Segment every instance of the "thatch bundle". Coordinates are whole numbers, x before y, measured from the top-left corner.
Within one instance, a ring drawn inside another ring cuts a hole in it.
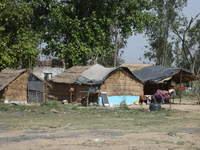
[[[81,74],[83,72],[91,67],[92,66],[74,66],[71,68],[66,70],[60,74],[51,79],[50,81],[57,83],[62,83],[73,84],[77,77],[79,77]]]
[[[0,74],[0,82],[1,86],[0,87],[0,91],[2,90],[13,81],[16,79],[22,74],[28,71],[29,70],[24,69],[20,70],[13,70],[9,68],[5,68],[7,69],[2,70]]]
[[[28,80],[29,72],[24,72],[26,73],[22,74],[15,80],[9,85],[9,88],[7,88],[6,93],[6,97],[5,99],[16,101],[20,101],[27,100],[27,84]]]
[[[142,94],[143,94],[143,83],[138,80],[123,70],[121,69],[114,72],[104,81],[104,82],[100,87],[100,91],[103,92],[105,92],[106,91],[108,96],[114,96],[127,95],[131,95],[138,96]]]

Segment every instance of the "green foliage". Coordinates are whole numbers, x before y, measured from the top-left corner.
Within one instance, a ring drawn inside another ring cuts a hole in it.
[[[148,11],[154,6],[145,0],[139,2],[130,0],[126,1],[117,1],[113,0],[109,1],[105,0],[84,0],[68,1],[61,1],[63,2],[54,1],[46,8],[50,13],[46,16],[41,17],[49,23],[46,25],[46,29],[43,34],[42,38],[48,45],[43,49],[43,53],[47,55],[57,56],[60,59],[64,59],[67,63],[69,67],[73,65],[85,65],[88,60],[94,61],[100,59],[101,63],[102,62],[107,59],[101,59],[109,56],[113,56],[114,53],[113,38],[114,40],[112,27],[115,26],[115,22],[117,19],[118,32],[122,37],[121,47],[119,44],[119,48],[124,47],[126,43],[125,39],[134,32],[141,32],[144,28],[145,25],[149,25],[156,20],[155,15],[148,14]],[[48,22],[49,19],[52,22]]]
[[[1,102],[0,107],[0,111],[9,111],[11,106],[8,104],[2,104]]]
[[[187,92],[182,90],[178,88],[176,90],[176,97],[174,98],[180,98],[180,95],[181,95],[182,98],[188,97],[190,99],[194,98],[194,96],[196,96],[198,91],[192,91],[192,90]],[[180,94],[180,93],[181,93],[182,94]]]
[[[130,109],[126,103],[126,101],[124,99],[120,104],[120,108],[119,106],[120,110],[130,110]]]
[[[200,36],[199,31],[200,27],[199,22],[200,24],[200,20],[195,20],[195,19],[199,18],[200,14],[199,12],[197,15],[190,19],[192,20],[189,21],[185,20],[185,24],[183,24],[178,27],[175,26],[174,31],[173,31],[176,35],[177,36],[176,43],[180,44],[180,49],[179,46],[177,46],[175,47],[178,47],[178,49],[176,49],[176,55],[178,58],[177,62],[176,60],[176,65],[189,70],[194,74],[200,75],[199,74],[199,66],[200,48],[200,44],[199,39],[200,41]],[[194,22],[196,21],[196,23]]]
[[[73,106],[72,109],[73,110],[78,110],[78,107],[77,106]]]
[[[52,100],[54,101],[46,101],[40,104],[41,107],[52,108],[58,108],[59,106],[56,100]]]
[[[75,65],[86,65],[87,61],[95,62],[96,61],[108,66],[112,66],[113,61],[110,61],[114,55],[114,41],[118,39],[118,48],[117,52],[119,65],[124,60],[120,60],[120,49],[125,47],[127,38],[134,33],[141,33],[145,26],[148,26],[156,21],[156,16],[149,13],[153,6],[148,0],[138,1],[129,0],[125,1],[108,0],[68,0],[64,1],[52,0],[27,0],[29,1],[21,0],[16,1],[12,0],[9,1],[3,0],[0,3],[0,53],[0,70],[7,67],[14,68],[25,68],[33,66],[36,58],[41,51],[38,47],[43,41],[48,45],[43,48],[43,53],[52,56],[57,56],[60,60],[64,60],[68,67]],[[117,39],[115,39],[115,33],[117,33]],[[115,30],[116,25],[118,30]]]
[[[18,105],[19,110],[22,112],[25,110],[26,110],[26,105]]]
[[[34,32],[31,28],[30,16],[33,14],[33,10],[31,6],[31,3],[26,3],[26,2],[22,0],[16,1],[18,2],[11,0],[12,1],[2,0],[0,3],[0,40],[0,69],[7,68],[5,67],[15,68],[19,68],[26,67],[27,69],[29,62],[30,64],[34,63],[35,59],[38,55],[40,51],[39,50],[35,50],[38,45],[39,45],[39,41]]]
[[[174,59],[173,44],[174,44],[172,41],[174,37],[171,35],[172,31],[173,28],[177,28],[185,21],[184,17],[180,15],[180,13],[185,5],[187,4],[187,0],[173,0],[175,1],[167,0],[153,0],[152,3],[156,6],[153,13],[155,13],[160,21],[159,23],[156,22],[151,24],[151,26],[147,26],[145,34],[147,35],[149,43],[149,51],[145,52],[144,55],[145,60],[146,58],[150,61],[154,61],[157,65],[161,65],[171,67],[176,57]]]

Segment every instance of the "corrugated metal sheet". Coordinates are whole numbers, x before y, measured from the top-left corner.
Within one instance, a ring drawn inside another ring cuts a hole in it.
[[[36,91],[43,92],[44,92],[43,82],[28,82],[28,90]]]
[[[29,97],[29,101],[27,102],[31,103],[29,102],[39,103],[43,102],[43,92],[31,91],[28,92]]]

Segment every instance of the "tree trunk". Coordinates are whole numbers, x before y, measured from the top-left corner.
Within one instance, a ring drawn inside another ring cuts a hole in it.
[[[116,67],[116,59],[117,55],[116,57],[117,53],[117,39],[118,31],[117,24],[117,20],[115,20],[115,49],[114,62],[114,67]]]
[[[164,34],[165,34],[164,37],[164,47],[163,51],[164,49],[163,53],[163,57],[164,55],[163,60],[163,66],[166,66],[166,62],[167,52],[167,48],[168,40],[167,42],[168,37],[168,33],[169,29],[167,28],[169,28],[168,23],[169,25],[168,21],[169,23],[168,12],[169,14],[168,6],[170,2],[170,0],[166,2],[166,22]]]
[[[64,57],[62,60],[63,66],[64,71],[66,69]]]

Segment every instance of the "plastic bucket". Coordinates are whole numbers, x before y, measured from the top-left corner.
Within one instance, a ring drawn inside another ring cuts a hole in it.
[[[9,103],[9,100],[4,100],[4,103]]]
[[[113,103],[111,101],[109,104],[110,107],[113,107]]]

